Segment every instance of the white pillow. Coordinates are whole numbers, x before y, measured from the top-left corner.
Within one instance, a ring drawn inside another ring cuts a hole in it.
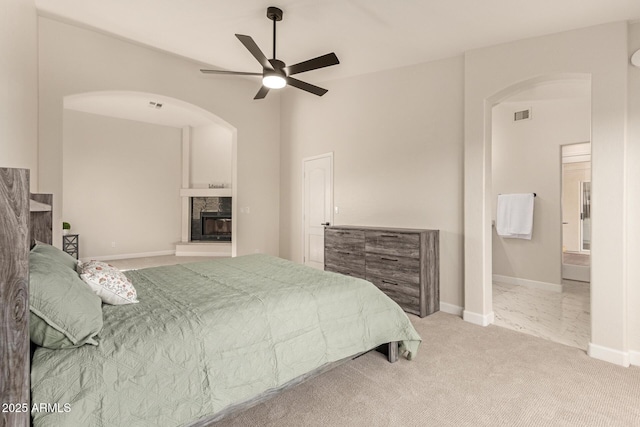
[[[101,298],[104,303],[115,305],[138,303],[136,290],[130,280],[120,271],[116,268],[103,262],[93,260],[88,262],[79,262],[77,266],[77,271],[84,282],[88,284],[95,293]]]

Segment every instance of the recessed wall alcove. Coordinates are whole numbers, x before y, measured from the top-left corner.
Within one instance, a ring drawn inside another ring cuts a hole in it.
[[[102,91],[71,95],[64,98],[64,151],[62,216],[82,238],[84,250],[80,257],[112,259],[166,254],[216,256],[231,256],[236,254],[236,240],[191,241],[191,199],[225,197],[225,212],[230,215],[226,223],[232,237],[236,232],[235,210],[236,198],[236,129],[214,114],[187,102],[157,94],[127,91]],[[87,203],[87,194],[91,194],[92,203]]]

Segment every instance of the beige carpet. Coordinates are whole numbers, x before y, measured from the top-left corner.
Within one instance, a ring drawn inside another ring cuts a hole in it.
[[[484,328],[467,323],[452,315],[437,313],[424,319],[410,316],[423,340],[418,358],[410,362],[404,359],[390,365],[381,354],[372,352],[298,386],[233,418],[221,421],[218,426],[482,426],[640,426],[640,367],[624,368],[589,358],[584,351],[495,326]]]

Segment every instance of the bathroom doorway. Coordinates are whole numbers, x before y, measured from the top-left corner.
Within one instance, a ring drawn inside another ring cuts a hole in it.
[[[590,282],[590,274],[591,224],[591,143],[585,143],[562,145],[561,150],[561,158],[562,178],[561,182],[562,234],[562,279],[583,282]]]
[[[493,106],[491,113],[491,165],[492,219],[497,219],[496,208],[498,194],[536,193],[533,215],[533,229],[530,238],[509,238],[498,235],[494,226],[492,234],[492,305],[495,325],[507,328],[585,350],[588,346],[590,337],[590,289],[588,268],[585,276],[568,280],[563,278],[563,222],[568,222],[563,216],[563,167],[559,160],[564,147],[581,148],[584,152],[573,152],[567,169],[585,169],[588,164],[588,174],[576,178],[575,205],[578,218],[583,211],[579,206],[581,199],[579,191],[582,182],[582,191],[589,192],[591,152],[578,144],[567,145],[568,142],[582,142],[591,140],[591,96],[590,81],[577,79],[538,83],[505,98]],[[574,246],[569,247],[568,258],[588,259],[591,245],[589,228],[590,210],[587,223],[571,220],[578,227]],[[584,200],[590,204],[590,192]]]

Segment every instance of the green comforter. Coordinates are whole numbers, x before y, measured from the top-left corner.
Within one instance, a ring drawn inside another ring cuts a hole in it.
[[[323,365],[373,348],[386,342],[399,341],[408,358],[414,357],[421,340],[403,311],[369,282],[332,273],[322,272],[266,255],[252,255],[235,258],[133,271],[127,273],[137,290],[140,304],[119,306],[103,305],[104,327],[99,336],[99,346],[86,345],[75,349],[54,350],[39,348],[35,354],[31,371],[33,403],[59,403],[58,412],[32,412],[34,426],[177,426],[217,412],[231,404],[244,401],[266,390],[278,387],[294,378]]]

